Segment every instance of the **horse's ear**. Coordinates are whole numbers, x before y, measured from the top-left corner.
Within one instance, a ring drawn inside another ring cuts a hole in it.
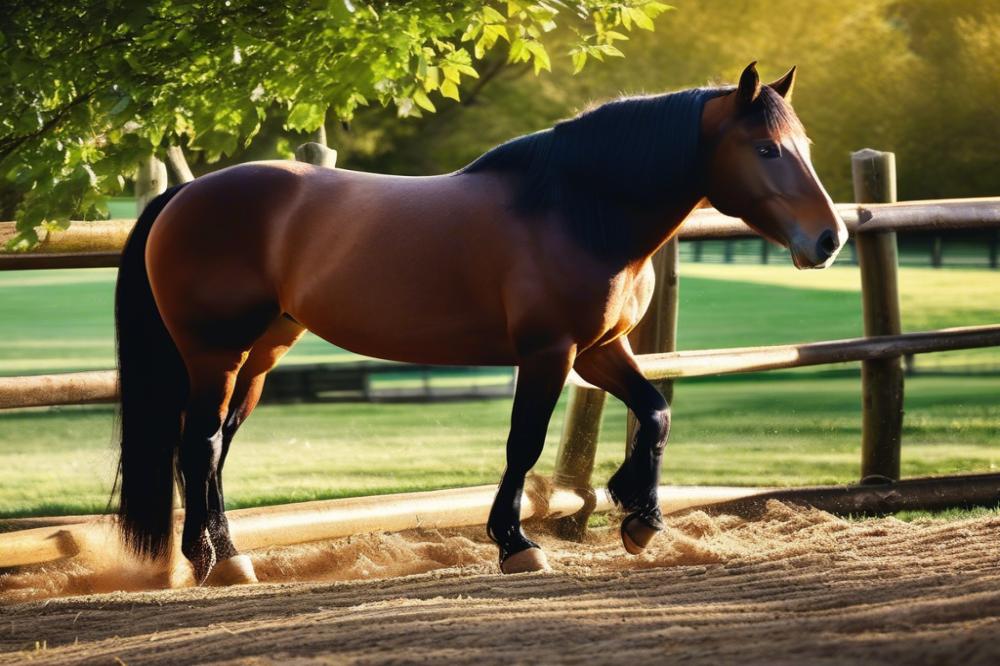
[[[746,67],[741,75],[736,93],[739,106],[744,109],[749,107],[759,96],[761,89],[760,79],[756,67],[756,60]]]
[[[792,94],[795,81],[796,68],[794,65],[785,75],[768,85],[776,92],[788,102],[791,102]]]

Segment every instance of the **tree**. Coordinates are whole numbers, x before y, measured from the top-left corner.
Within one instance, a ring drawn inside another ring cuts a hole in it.
[[[287,130],[312,131],[323,126],[328,116],[345,121],[360,107],[374,103],[394,107],[401,118],[433,113],[444,98],[459,100],[463,83],[479,77],[480,64],[485,55],[503,45],[509,63],[529,63],[536,74],[551,67],[548,45],[557,25],[573,38],[567,54],[578,72],[589,60],[623,55],[616,45],[631,28],[653,29],[652,19],[670,7],[655,0],[554,0],[365,2],[361,0],[297,0],[275,4],[260,0],[88,0],[72,3],[2,1],[0,9],[0,176],[5,190],[14,193],[18,233],[10,246],[23,249],[37,242],[39,229],[67,226],[71,215],[105,217],[107,195],[120,192],[139,159],[183,144],[212,162],[247,145],[268,117],[280,115]]]
[[[1000,179],[1000,161],[996,157],[1000,134],[1000,0],[809,0],[673,0],[677,18],[658,24],[656,32],[633,34],[626,57],[574,78],[570,61],[553,61],[553,74],[545,77],[515,76],[516,68],[508,68],[470,104],[457,105],[410,123],[397,123],[378,107],[360,112],[349,130],[331,138],[350,168],[409,174],[443,172],[459,167],[502,140],[550,126],[557,120],[620,93],[656,93],[709,84],[734,83],[749,60],[757,60],[763,80],[775,79],[793,65],[799,65],[793,104],[814,142],[811,157],[821,179],[835,201],[853,200],[849,154],[865,146],[896,152],[900,199],[996,196]]]

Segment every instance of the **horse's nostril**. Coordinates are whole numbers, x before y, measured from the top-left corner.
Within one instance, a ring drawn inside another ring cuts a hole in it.
[[[820,236],[817,245],[817,253],[819,261],[824,261],[828,258],[833,255],[838,248],[838,237],[830,230],[825,230]]]

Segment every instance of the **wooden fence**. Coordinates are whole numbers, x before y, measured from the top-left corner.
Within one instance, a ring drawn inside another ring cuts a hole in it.
[[[836,205],[855,241],[861,275],[865,338],[769,347],[675,352],[678,306],[678,241],[757,237],[745,223],[709,209],[695,211],[672,240],[653,258],[658,279],[652,308],[631,336],[641,369],[670,395],[674,378],[767,370],[854,361],[862,362],[863,429],[861,477],[865,482],[898,480],[902,423],[903,376],[902,355],[1000,345],[1000,324],[902,334],[898,297],[896,231],[946,232],[959,229],[1000,229],[1000,197],[896,203],[894,155],[865,149],[852,157],[856,203]],[[114,266],[134,220],[113,220],[75,225],[65,231],[52,233],[28,253],[0,253],[0,270]],[[571,378],[572,389],[553,482],[591,500],[597,496],[590,482],[606,394],[576,378]],[[32,377],[0,378],[0,408],[76,403],[115,399],[116,382],[113,370]],[[579,530],[596,501],[585,501],[571,522]],[[0,223],[0,244],[14,232],[12,223]],[[328,159],[328,153],[318,152],[317,161]]]

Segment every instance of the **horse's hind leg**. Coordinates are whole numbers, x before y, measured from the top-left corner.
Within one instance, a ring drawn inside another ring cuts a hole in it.
[[[577,358],[574,368],[587,381],[607,391],[624,402],[635,415],[639,426],[633,444],[632,453],[607,483],[614,502],[631,513],[623,520],[621,531],[623,542],[629,553],[640,553],[663,526],[658,500],[658,492],[661,458],[669,434],[670,422],[669,405],[656,388],[642,375],[633,358],[627,339],[623,337],[602,347],[588,350]]]
[[[184,489],[185,513],[181,550],[194,568],[195,580],[199,585],[204,582],[218,558],[230,553],[217,553],[210,532],[208,504],[209,486],[214,480],[222,454],[222,427],[239,370],[247,352],[213,351],[185,355],[190,385],[189,399],[184,414],[184,424],[179,456],[179,460]]]
[[[290,319],[281,316],[254,345],[238,374],[229,405],[228,413],[222,426],[222,447],[215,475],[210,477],[208,484],[208,517],[209,533],[216,556],[217,562],[207,582],[220,585],[255,582],[256,578],[249,557],[239,555],[232,541],[226,516],[223,486],[223,468],[232,442],[238,429],[250,415],[258,403],[263,389],[267,373],[302,335],[305,329]]]

